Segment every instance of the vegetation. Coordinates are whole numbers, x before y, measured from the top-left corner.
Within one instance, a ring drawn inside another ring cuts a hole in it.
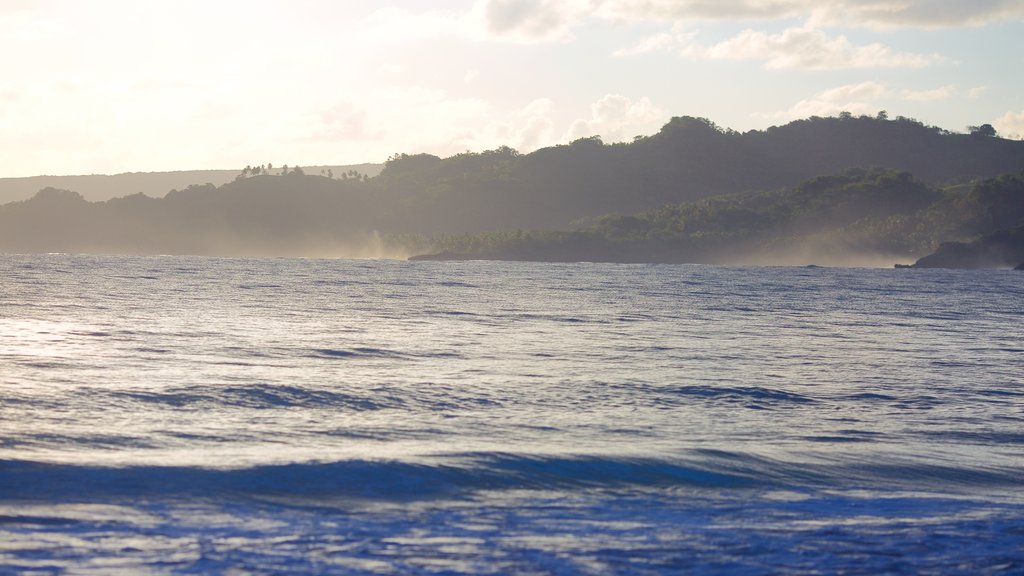
[[[980,181],[964,192],[962,186],[942,189],[928,185],[903,171],[851,169],[838,175],[811,179],[797,186],[777,191],[726,195],[691,203],[666,205],[653,211],[621,216],[607,216],[581,223],[574,230],[504,233],[438,237],[434,245],[439,257],[551,260],[602,260],[648,262],[703,262],[783,260],[786,254],[829,260],[839,257],[872,256],[908,260],[933,250],[942,240],[969,238],[1024,221],[1024,173]]]
[[[952,134],[906,118],[870,117],[811,118],[762,131],[738,133],[701,118],[674,118],[655,134],[611,146],[594,137],[522,155],[509,147],[442,158],[426,154],[392,155],[375,178],[352,169],[314,173],[295,166],[249,165],[224,185],[192,185],[159,198],[136,194],[94,203],[77,194],[48,187],[29,200],[0,206],[0,251],[233,254],[254,255],[398,255],[430,252],[440,257],[689,262],[832,260],[843,255],[872,254],[908,262],[935,249],[942,241],[961,241],[1024,223],[1024,189],[1019,172],[1024,166],[1024,142],[1004,140],[979,127],[974,134]],[[802,253],[800,258],[781,259],[781,255]]]
[[[49,187],[76,191],[89,201],[103,201],[141,192],[152,197],[162,197],[171,189],[181,189],[193,184],[210,183],[219,186],[232,181],[240,176],[239,170],[195,170],[170,172],[139,172],[110,175],[39,176],[15,178],[0,178],[0,205],[29,199],[40,190]],[[361,165],[318,167],[318,170],[328,169],[334,173],[360,174],[362,178],[376,176],[382,168],[382,164],[359,164]],[[272,164],[260,165],[260,174],[278,174],[280,170],[275,170]],[[252,172],[256,167],[250,166],[250,172],[242,177],[255,176]]]
[[[394,228],[430,234],[486,232],[521,229],[563,229],[578,219],[649,211],[667,204],[681,204],[726,194],[777,189],[853,168],[876,167],[907,171],[929,184],[964,182],[1024,169],[1024,142],[949,133],[906,118],[851,117],[844,118],[815,118],[743,134],[719,127],[706,119],[684,117],[671,119],[658,133],[629,143],[607,145],[595,136],[521,156],[509,147],[480,153],[467,153],[444,159],[429,155],[397,155],[389,159],[377,181],[383,198],[402,208],[392,223]]]
[[[1012,230],[1002,230],[984,236],[970,243],[950,242],[941,244],[935,253],[919,259],[912,267],[919,268],[1004,268],[1014,267],[1018,270],[1024,270],[1024,224]]]

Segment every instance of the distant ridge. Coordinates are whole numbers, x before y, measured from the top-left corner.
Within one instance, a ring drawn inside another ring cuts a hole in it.
[[[706,118],[674,117],[653,135],[636,138],[633,142],[608,144],[596,136],[523,154],[509,148],[442,158],[428,154],[400,155],[389,160],[377,180],[382,192],[397,199],[408,217],[397,227],[406,231],[432,234],[566,228],[579,219],[647,211],[668,204],[687,203],[725,194],[774,190],[795,185],[816,177],[837,174],[849,169],[876,168],[904,171],[931,185],[962,184],[1024,170],[1024,142],[987,135],[954,133],[907,118],[841,116],[836,118],[813,117],[760,131],[740,132],[720,127]]]
[[[853,262],[853,257],[908,262],[933,251],[941,242],[962,241],[1024,224],[1024,142],[995,137],[992,133],[956,134],[906,118],[847,117],[813,118],[762,131],[738,133],[701,118],[674,118],[656,134],[625,143],[606,144],[597,136],[524,154],[507,147],[440,158],[430,154],[398,154],[388,159],[376,175],[308,166],[299,171],[223,171],[229,182],[184,185],[165,181],[155,194],[126,193],[105,201],[92,200],[75,184],[47,187],[26,200],[0,205],[0,252],[55,252],[358,257],[425,254],[506,259],[654,262]]]
[[[170,190],[186,188],[191,185],[213,184],[219,186],[232,181],[240,174],[242,168],[236,169],[171,171],[167,172],[133,172],[110,175],[82,175],[14,177],[0,178],[0,205],[28,199],[42,189],[50,187],[78,192],[88,201],[102,201],[139,193],[155,198],[164,197]],[[352,170],[371,177],[375,176],[384,168],[382,164],[365,163],[345,166],[316,166],[302,167],[308,174],[317,175],[322,171],[332,170],[337,176]]]

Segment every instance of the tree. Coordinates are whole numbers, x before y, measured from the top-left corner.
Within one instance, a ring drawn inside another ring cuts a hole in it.
[[[994,127],[990,124],[983,124],[979,126],[969,126],[968,129],[972,136],[995,137],[997,133]]]
[[[876,120],[883,121],[889,120],[888,119],[888,115],[887,111],[883,110],[881,110],[877,113],[876,118]]]

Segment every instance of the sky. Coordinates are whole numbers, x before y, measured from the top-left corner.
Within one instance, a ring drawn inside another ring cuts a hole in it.
[[[698,116],[735,130],[762,129],[801,118],[851,113],[910,117],[957,133],[988,122],[1004,137],[1024,138],[1024,0],[347,0],[0,0],[0,177],[232,168],[263,164],[336,165],[384,161],[393,154],[424,152],[444,156],[508,145],[522,152],[596,135],[609,143],[655,132],[673,116]]]

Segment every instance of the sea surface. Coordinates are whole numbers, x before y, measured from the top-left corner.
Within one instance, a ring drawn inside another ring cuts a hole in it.
[[[7,255],[0,257],[0,574],[1024,574],[1024,276],[1021,272],[709,266]]]

